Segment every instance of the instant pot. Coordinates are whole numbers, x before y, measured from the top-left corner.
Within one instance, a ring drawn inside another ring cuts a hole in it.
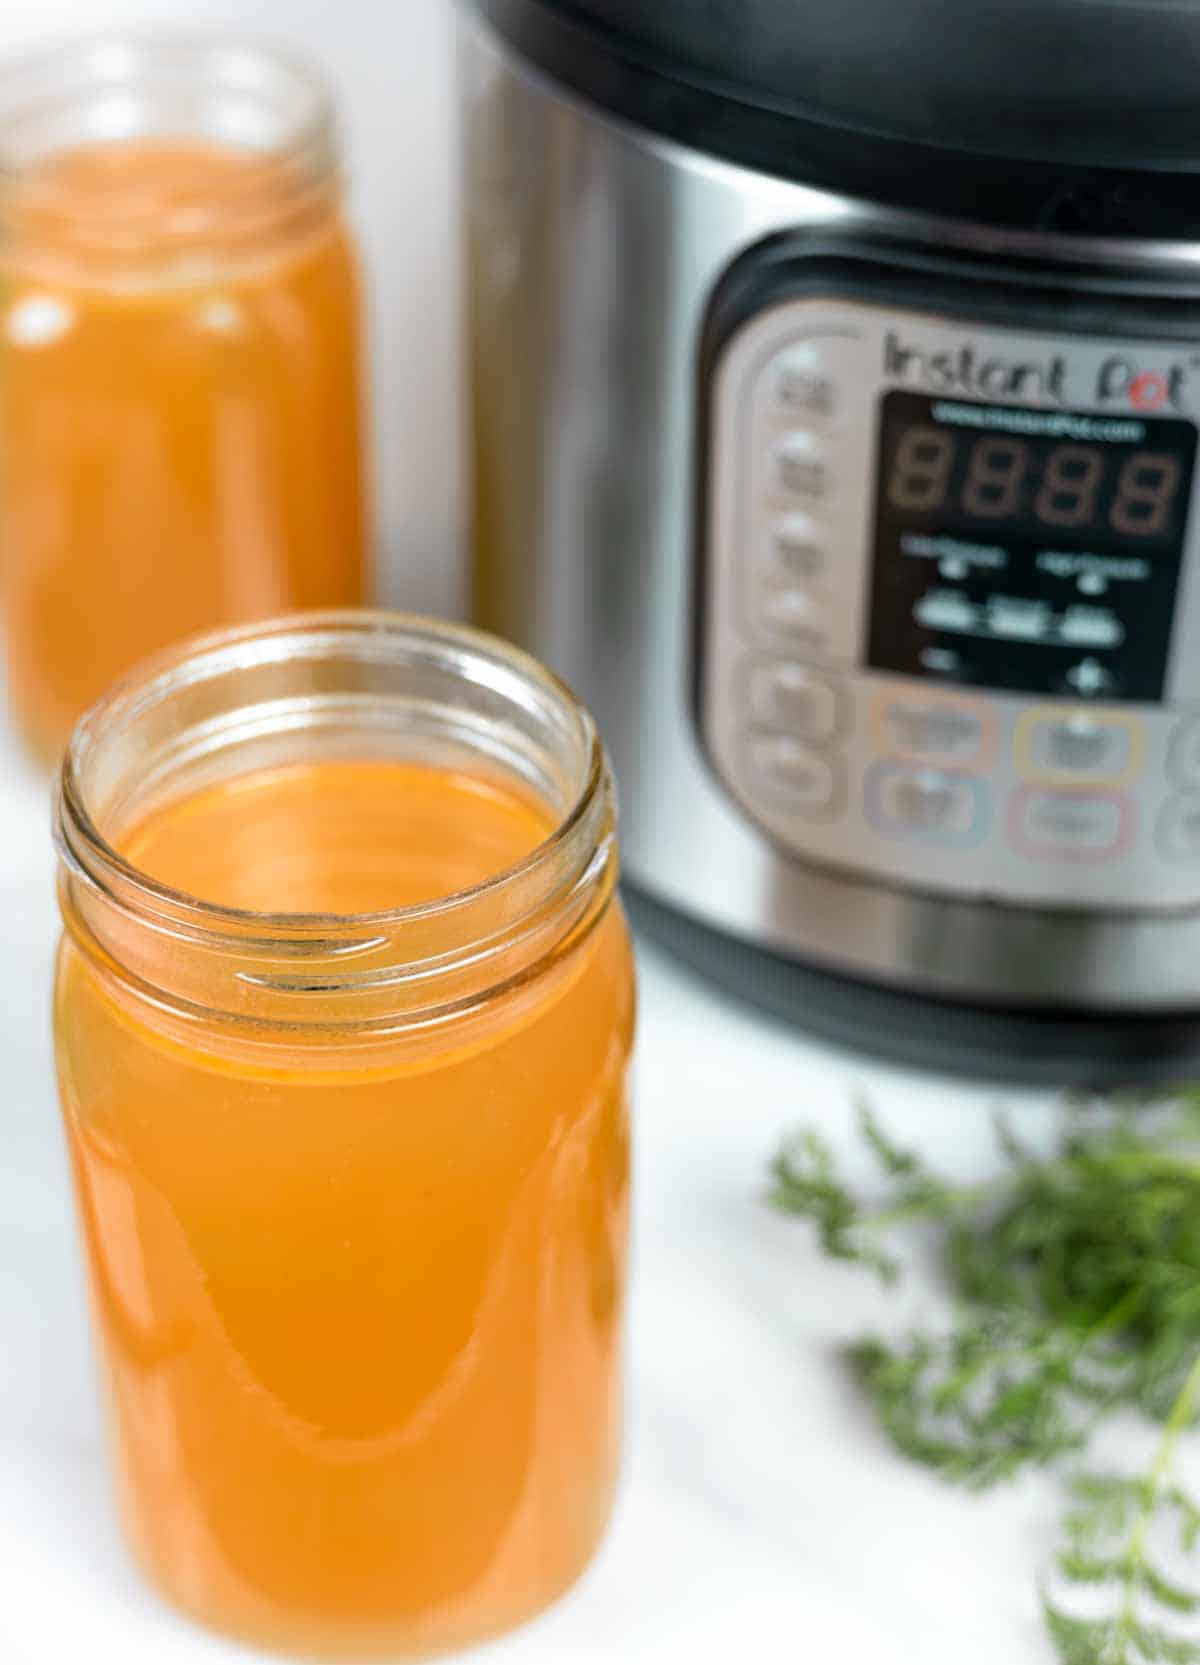
[[[463,30],[478,610],[484,622],[533,649],[572,681],[600,718],[622,785],[625,869],[644,915],[695,961],[758,1000],[836,1036],[926,1062],[1076,1081],[1183,1075],[1200,1063],[1200,534],[1196,458],[1200,397],[1200,6],[1101,0],[739,0],[477,0]]]

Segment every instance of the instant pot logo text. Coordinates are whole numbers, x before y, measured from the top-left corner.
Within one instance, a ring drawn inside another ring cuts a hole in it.
[[[1143,412],[1191,411],[1190,386],[1200,370],[1200,351],[1182,359],[1150,364],[1119,351],[1104,357],[1096,370],[1084,380],[1063,355],[1051,353],[1043,357],[1006,357],[967,341],[950,348],[915,345],[903,340],[897,331],[887,331],[884,343],[884,375],[890,380],[945,394],[1055,406],[1076,403]]]
[[[884,340],[884,375],[939,393],[981,396],[990,399],[1012,398],[1039,403],[1060,404],[1066,402],[1067,364],[1065,358],[1056,355],[1040,360],[1013,360],[991,354],[981,354],[971,342],[951,349],[928,350],[903,343],[897,332],[889,331]]]
[[[1097,375],[1096,402],[1122,404],[1140,412],[1170,409],[1181,411],[1187,408],[1184,396],[1189,370],[1195,370],[1200,361],[1194,354],[1188,365],[1172,363],[1162,368],[1143,368],[1126,357],[1115,354],[1104,361]]]

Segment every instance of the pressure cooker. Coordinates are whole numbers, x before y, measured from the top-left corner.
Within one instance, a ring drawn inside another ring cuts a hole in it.
[[[788,1017],[917,1062],[1088,1083],[1183,1075],[1200,1063],[1200,527],[1196,459],[1200,398],[1200,6],[1107,0],[475,0],[464,23],[463,67],[477,610],[483,622],[532,648],[572,682],[597,714],[619,774],[625,867],[642,918],[710,973]]]

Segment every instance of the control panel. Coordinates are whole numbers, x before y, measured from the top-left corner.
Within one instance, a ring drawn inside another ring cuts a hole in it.
[[[752,313],[722,342],[707,389],[708,457],[700,604],[698,704],[703,743],[726,789],[778,845],[796,857],[934,893],[1093,909],[1173,908],[1200,904],[1200,556],[1194,511],[1200,355],[1191,343],[1020,332],[808,293]]]

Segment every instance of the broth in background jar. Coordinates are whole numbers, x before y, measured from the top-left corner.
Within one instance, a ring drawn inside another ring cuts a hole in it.
[[[306,1654],[382,1652],[405,1658],[450,1650],[520,1623],[560,1593],[587,1564],[607,1521],[618,1466],[628,1185],[627,1073],[634,1026],[634,966],[616,889],[615,809],[606,758],[590,718],[561,684],[519,651],[467,629],[363,612],[303,618],[214,637],[151,664],[84,719],[63,763],[57,818],[64,930],[55,1003],[59,1076],[128,1533],[148,1574],[173,1602],[216,1629]]]
[[[343,218],[335,126],[329,95],[310,69],[260,47],[164,38],[100,41],[15,65],[0,74],[0,546],[11,695],[18,723],[35,754],[55,762],[82,710],[147,654],[197,630],[294,609],[358,604],[365,595],[365,544],[360,423],[358,282],[354,249]]]

